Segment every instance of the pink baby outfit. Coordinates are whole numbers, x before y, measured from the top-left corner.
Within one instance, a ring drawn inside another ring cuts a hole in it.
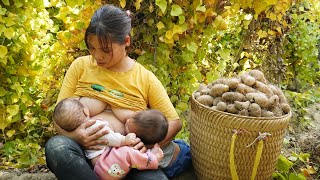
[[[135,168],[140,170],[151,169],[158,169],[158,161],[155,155],[148,150],[146,153],[142,153],[139,151],[132,148],[134,147],[125,146],[120,147],[111,147],[105,150],[105,152],[100,156],[95,165],[94,170],[98,177],[102,180],[116,180],[124,178],[130,170],[130,169]]]

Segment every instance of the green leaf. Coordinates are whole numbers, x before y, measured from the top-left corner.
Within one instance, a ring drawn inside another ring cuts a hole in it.
[[[8,9],[3,8],[2,9],[0,5],[0,15],[5,15],[5,14],[7,10]]]
[[[8,105],[7,108],[7,114],[8,112],[10,116],[14,116],[14,115],[18,114],[19,110],[19,105]]]
[[[306,179],[303,174],[299,173],[301,174],[290,173],[289,176],[289,180],[306,180]]]
[[[0,45],[0,58],[4,58],[6,55],[8,51],[6,47],[2,45]]]
[[[179,17],[179,24],[184,24],[185,22],[185,16],[181,15]]]
[[[196,53],[198,47],[196,43],[192,42],[188,44],[187,45],[187,49],[195,53]]]
[[[12,27],[8,27],[10,28],[7,28],[3,31],[5,36],[9,39],[12,39],[10,38],[14,37],[15,33],[14,29]]]
[[[277,164],[276,166],[279,171],[286,172],[286,173],[290,171],[288,170],[292,167],[293,163],[287,159],[282,155],[280,155],[280,158],[279,156]]]
[[[9,0],[2,0],[3,3],[8,6],[10,5]]]
[[[80,6],[83,5],[84,1],[85,0],[65,0],[68,6],[73,7],[77,6],[76,5]]]
[[[8,93],[7,92],[3,87],[0,87],[0,97],[4,96]]]
[[[173,16],[177,16],[181,15],[183,11],[182,12],[182,8],[178,5],[172,5],[172,7],[170,15]]]
[[[282,174],[278,172],[274,172],[272,175],[273,179],[278,180],[287,180],[287,178]]]
[[[165,12],[167,7],[167,1],[165,0],[156,0],[156,5],[159,6],[159,7],[164,15]]]
[[[212,82],[217,79],[221,77],[220,73],[217,71],[209,71],[206,75],[206,77],[208,81],[208,82]]]
[[[163,23],[160,21],[159,21],[156,26],[157,26],[157,27],[159,30],[165,27]]]
[[[307,162],[309,160],[310,154],[308,153],[300,153],[298,157],[299,159],[300,160],[304,162]]]
[[[196,11],[206,12],[204,11],[206,11],[206,7],[205,6],[201,6],[200,4],[196,7]]]
[[[6,135],[10,138],[11,137],[15,134],[15,130],[10,130],[8,131],[7,131]]]

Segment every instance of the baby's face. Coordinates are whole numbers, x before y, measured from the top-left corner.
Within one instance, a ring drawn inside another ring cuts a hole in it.
[[[136,133],[136,129],[135,124],[133,119],[130,118],[126,121],[125,126],[125,132],[126,134],[131,133]]]

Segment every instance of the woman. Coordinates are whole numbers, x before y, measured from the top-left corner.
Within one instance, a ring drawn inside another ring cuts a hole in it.
[[[172,140],[181,129],[181,123],[177,114],[165,90],[160,81],[156,78],[154,74],[144,68],[139,63],[127,56],[126,49],[130,44],[131,19],[128,14],[119,8],[111,5],[105,5],[96,11],[91,20],[85,34],[85,41],[91,55],[78,58],[72,64],[68,70],[64,79],[58,99],[58,102],[63,99],[74,96],[87,96],[101,100],[109,104],[113,107],[127,109],[135,111],[150,108],[159,110],[164,113],[169,121],[169,126],[168,133],[165,139],[160,143],[161,147],[168,147]],[[75,130],[71,132],[65,131],[56,124],[53,124],[60,135],[51,138],[47,143],[45,149],[47,164],[51,171],[56,175],[58,179],[97,179],[93,171],[90,163],[85,157],[83,149],[100,149],[102,145],[109,143],[97,139],[109,132],[102,130],[102,126],[86,131],[86,128],[91,126],[95,122],[90,121],[81,125]],[[167,179],[161,170],[150,170],[146,171],[136,171],[128,174],[129,179]],[[105,111],[92,118],[98,118],[107,119],[117,132],[124,134],[124,124],[112,115],[112,111]],[[143,151],[147,151],[142,142],[138,142],[134,147]]]

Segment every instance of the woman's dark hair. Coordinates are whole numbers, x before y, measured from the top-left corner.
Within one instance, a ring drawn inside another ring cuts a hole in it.
[[[134,132],[141,140],[145,145],[153,145],[160,142],[165,139],[166,136],[168,131],[168,121],[166,117],[159,111],[154,109],[151,109],[147,110],[141,111],[135,114],[132,119],[133,119],[135,124],[136,130],[136,132]]]
[[[96,35],[99,41],[100,46],[106,52],[110,51],[108,44],[115,42],[121,44],[121,45],[125,43],[125,36],[130,35],[131,27],[131,17],[124,11],[120,8],[112,5],[105,5],[95,11],[92,17],[89,25],[86,30],[85,35],[85,42],[88,49],[89,49],[88,38],[89,35]]]

